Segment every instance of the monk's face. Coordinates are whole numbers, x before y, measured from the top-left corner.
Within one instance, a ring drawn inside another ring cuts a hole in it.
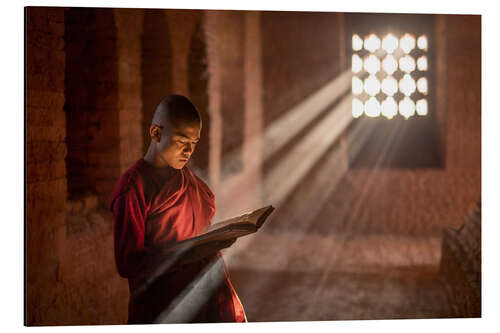
[[[162,160],[175,169],[182,169],[186,164],[190,158],[200,138],[200,134],[201,126],[199,122],[191,122],[189,123],[181,123],[174,125],[164,127],[160,141],[158,145],[158,153],[161,160]]]

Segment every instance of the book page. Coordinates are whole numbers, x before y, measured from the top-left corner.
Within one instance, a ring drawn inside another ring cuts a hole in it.
[[[239,216],[220,222],[213,224],[207,228],[206,233],[222,228],[228,225],[235,224],[252,224],[260,227],[269,214],[275,209],[271,206],[266,206],[250,212],[245,213]]]

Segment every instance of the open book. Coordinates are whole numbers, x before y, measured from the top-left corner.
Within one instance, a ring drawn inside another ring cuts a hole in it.
[[[177,243],[168,249],[171,250],[176,250],[184,248],[190,248],[198,246],[202,244],[217,241],[222,241],[236,238],[256,232],[263,224],[267,218],[275,208],[272,206],[267,206],[241,215],[227,220],[210,225],[205,231],[205,232],[195,237],[190,238]]]

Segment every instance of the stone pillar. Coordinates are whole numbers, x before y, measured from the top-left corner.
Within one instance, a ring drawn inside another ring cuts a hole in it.
[[[165,13],[169,30],[170,37],[172,48],[172,68],[171,72],[173,89],[173,93],[189,96],[188,77],[188,57],[191,41],[191,37],[194,31],[196,23],[199,18],[200,12],[191,10],[166,10]]]
[[[446,44],[447,35],[446,26],[446,19],[447,15],[436,15],[435,22],[435,27],[434,31],[436,54],[435,60],[436,64],[435,81],[436,98],[435,99],[435,117],[437,133],[438,149],[439,155],[441,158],[443,167],[446,168],[446,151],[447,103],[447,99],[446,95],[447,91],[446,86],[447,59]]]
[[[220,185],[221,165],[222,135],[222,121],[220,109],[221,101],[220,87],[221,75],[218,63],[218,50],[217,45],[220,41],[217,35],[217,25],[218,11],[204,11],[203,28],[207,45],[207,69],[209,74],[208,87],[208,93],[209,97],[208,110],[211,121],[209,136],[210,147],[209,156],[209,180],[213,191],[217,193]]]
[[[120,174],[130,167],[133,163],[143,155],[142,125],[141,72],[141,56],[142,48],[141,39],[143,23],[143,16],[142,11],[131,9],[113,9],[114,13],[117,31],[118,86],[118,111],[119,143],[120,157],[119,162]]]
[[[189,97],[200,113],[202,121],[202,130],[200,136],[200,141],[197,146],[191,159],[190,166],[195,172],[200,177],[209,183],[209,169],[210,135],[211,120],[208,108],[209,99],[208,92],[207,57],[207,47],[205,39],[205,35],[203,21],[204,16],[199,11],[200,15],[197,18],[196,26],[192,35],[190,43],[190,47],[188,57],[188,79]]]
[[[149,130],[154,113],[156,107],[162,98],[173,91],[172,74],[172,50],[169,31],[167,23],[167,18],[163,10],[159,9],[145,9],[144,14],[142,32],[142,60],[141,64],[142,94],[142,113],[143,123],[142,127],[143,143],[143,153],[146,152],[151,141]]]
[[[120,173],[119,150],[118,90],[118,64],[116,40],[116,28],[112,9],[102,8],[71,8],[67,11],[65,24],[66,34],[66,103],[65,108],[67,121],[68,139],[68,191],[71,197],[77,197],[90,192],[97,195],[102,206],[107,206],[113,189]]]
[[[243,171],[243,159],[242,155],[244,136],[244,49],[245,27],[245,13],[237,11],[206,11],[206,32],[208,47],[208,69],[211,81],[209,91],[210,98],[213,99],[210,112],[215,113],[212,124],[215,126],[213,130],[218,147],[221,161],[219,165],[218,177],[222,181],[238,174]]]
[[[211,185],[216,194],[217,212],[214,222],[259,206],[261,202],[261,177],[262,149],[261,145],[262,127],[262,86],[260,34],[260,12],[247,12],[205,11],[205,28],[208,58],[209,86],[209,109],[211,120],[210,145],[210,160],[209,164]]]
[[[446,120],[447,124],[446,141],[447,146],[446,153],[446,167],[456,169],[462,168],[480,171],[481,161],[481,137],[480,133],[481,127],[481,17],[477,15],[448,15],[446,19],[446,55],[447,63],[446,90],[448,116]]]
[[[247,181],[248,187],[239,190],[252,193],[247,204],[251,207],[259,208],[262,203],[262,170],[263,158],[262,147],[263,125],[262,79],[261,45],[260,16],[260,12],[247,11],[245,15],[244,72],[245,113],[243,155],[245,173],[247,174]]]
[[[345,24],[345,13],[338,13],[337,16],[338,20],[337,22],[339,50],[339,67],[341,72],[347,71],[351,72],[351,68],[348,68],[347,61]],[[341,159],[347,163],[346,171],[348,167],[348,156],[349,152],[348,137],[348,130],[345,130],[339,138],[339,145],[341,153]]]

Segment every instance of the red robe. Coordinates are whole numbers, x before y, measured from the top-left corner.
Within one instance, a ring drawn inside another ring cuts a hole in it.
[[[181,266],[171,262],[176,258],[167,258],[159,254],[159,249],[167,247],[179,241],[198,235],[208,226],[215,212],[214,196],[209,187],[186,167],[180,170],[168,167],[167,175],[160,175],[152,165],[141,159],[122,175],[113,193],[110,208],[114,215],[114,233],[115,259],[119,275],[128,279],[130,292],[128,323],[195,322],[245,322],[246,318],[242,305],[230,282],[222,257],[220,253],[194,263]]]

